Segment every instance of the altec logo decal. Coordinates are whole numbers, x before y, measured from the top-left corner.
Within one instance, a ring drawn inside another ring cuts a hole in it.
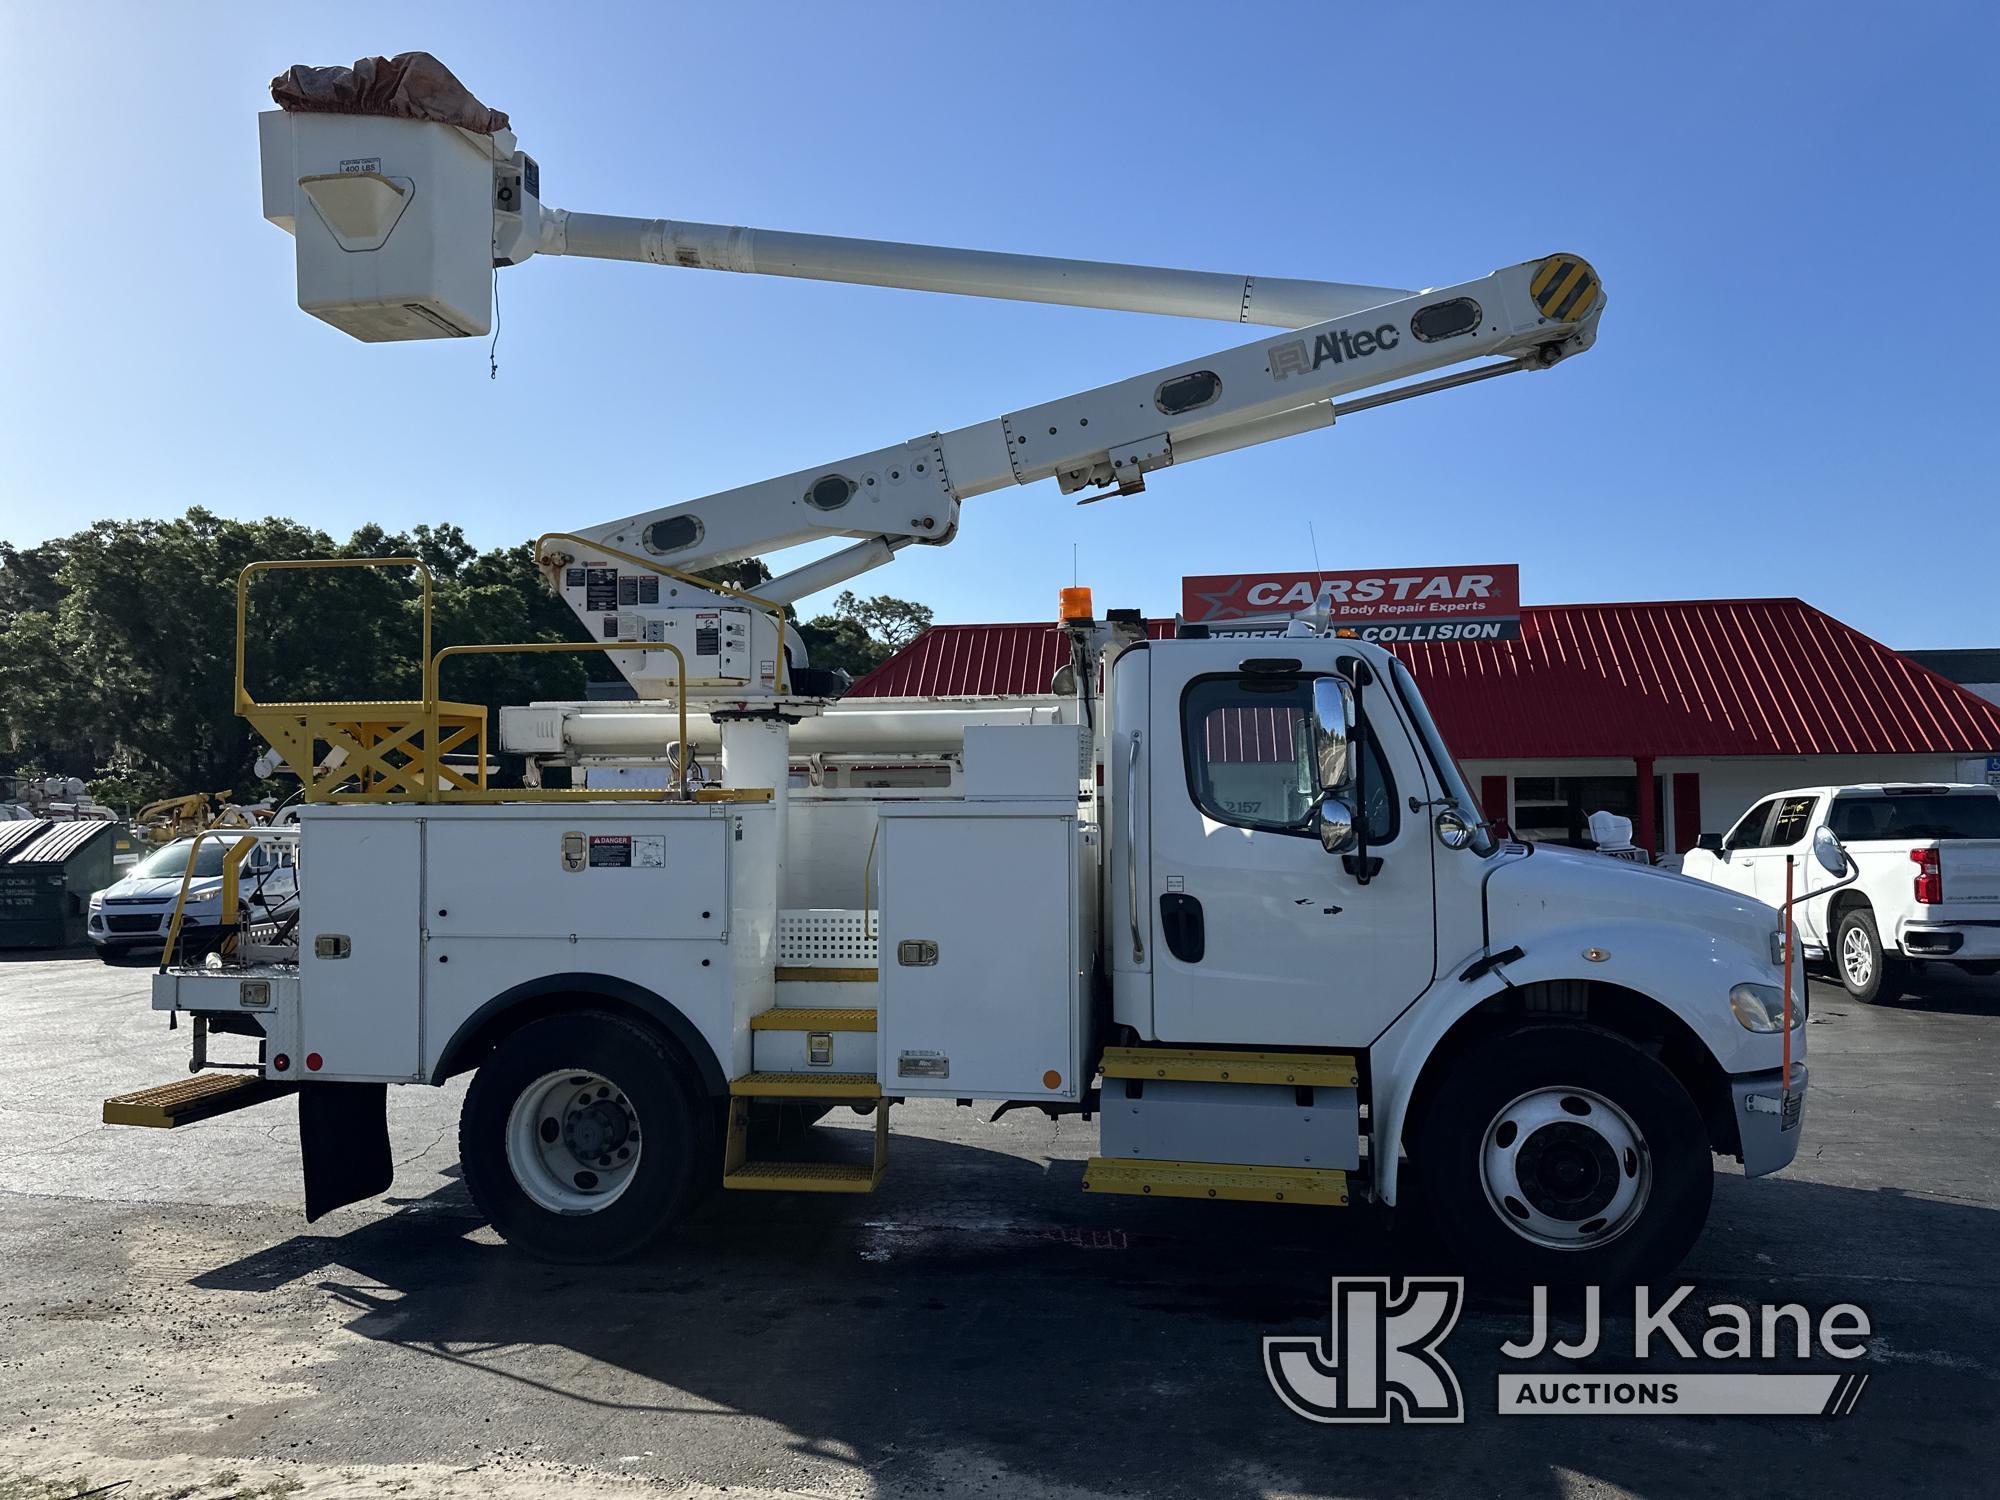
[[[1397,347],[1401,331],[1393,324],[1384,324],[1372,330],[1340,330],[1315,336],[1310,346],[1302,337],[1269,347],[1270,372],[1276,382],[1296,374],[1307,374],[1330,362],[1336,364],[1370,357],[1377,353]]]

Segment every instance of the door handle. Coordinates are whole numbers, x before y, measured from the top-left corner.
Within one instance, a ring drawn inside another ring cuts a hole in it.
[[[1141,738],[1140,731],[1132,731],[1128,753],[1125,793],[1126,801],[1126,858],[1128,878],[1128,904],[1134,963],[1145,962],[1145,948],[1138,914],[1141,909],[1139,893],[1136,774]]]
[[[1205,955],[1205,931],[1203,909],[1198,899],[1190,894],[1169,892],[1160,897],[1162,937],[1173,957],[1182,962],[1192,964],[1200,962]]]

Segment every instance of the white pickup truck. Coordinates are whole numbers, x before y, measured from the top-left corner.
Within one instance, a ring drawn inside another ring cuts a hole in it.
[[[1822,893],[1799,903],[1795,916],[1805,956],[1831,960],[1847,992],[1863,1002],[1892,999],[1921,987],[1920,969],[1941,961],[1978,975],[2000,974],[2000,792],[1987,786],[1894,783],[1796,789],[1765,798],[1744,814],[1727,835],[1705,834],[1685,858],[1684,873],[1780,907],[1785,899],[1787,857],[1794,858],[1796,891]],[[1822,825],[1841,841],[1858,870],[1857,879],[1835,891],[1805,856]]]

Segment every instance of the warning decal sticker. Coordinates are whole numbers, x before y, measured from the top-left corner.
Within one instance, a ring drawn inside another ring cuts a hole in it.
[[[620,867],[630,867],[633,863],[633,838],[628,835],[592,835],[589,839],[588,862],[591,868]]]

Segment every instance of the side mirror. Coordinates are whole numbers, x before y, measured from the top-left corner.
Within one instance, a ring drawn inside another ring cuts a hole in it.
[[[1329,796],[1344,788],[1349,780],[1350,751],[1356,718],[1355,691],[1346,678],[1321,677],[1314,680],[1312,738],[1318,785],[1322,796]]]
[[[1829,827],[1822,825],[1817,830],[1812,841],[1812,854],[1821,867],[1835,877],[1845,876],[1852,867],[1852,862],[1840,841]]]
[[[1336,796],[1329,794],[1321,797],[1314,807],[1314,824],[1323,848],[1329,854],[1341,854],[1355,845],[1355,830],[1353,814],[1347,804]]]
[[[1724,851],[1723,835],[1715,833],[1703,833],[1698,836],[1696,843],[1696,848],[1709,853],[1718,854]]]

